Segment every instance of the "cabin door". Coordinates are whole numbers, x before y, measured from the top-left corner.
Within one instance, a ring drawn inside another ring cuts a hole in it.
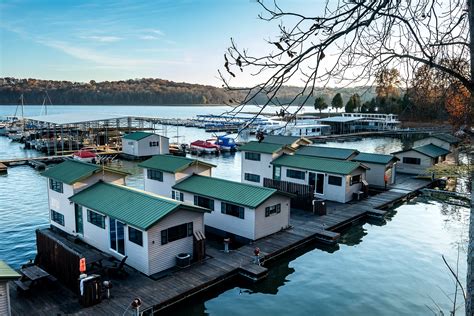
[[[273,179],[276,180],[280,181],[281,179],[281,167],[279,166],[274,166],[273,169]]]
[[[110,226],[109,224],[110,230],[110,248],[123,255],[125,255],[125,238],[124,234],[125,228],[125,224],[113,218],[109,219]]]
[[[76,233],[81,234],[83,234],[83,217],[82,206],[75,204],[75,219],[76,229]]]
[[[316,177],[316,193],[320,194],[324,194],[324,174],[318,173]]]

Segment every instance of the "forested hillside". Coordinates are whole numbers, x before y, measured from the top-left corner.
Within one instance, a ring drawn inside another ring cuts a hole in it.
[[[70,105],[165,105],[188,104],[226,104],[231,99],[239,99],[238,91],[230,93],[224,89],[211,86],[176,82],[160,79],[133,79],[122,81],[112,81],[96,82],[92,80],[88,83],[77,82],[30,79],[2,78],[0,82],[0,104],[17,104],[22,93],[26,104],[42,104],[47,92],[53,104]],[[337,92],[341,93],[344,101],[348,100],[352,94],[357,93],[361,96],[362,100],[370,100],[374,95],[374,88],[357,87],[353,88],[319,88],[313,95],[322,96],[329,102]],[[279,102],[285,102],[293,98],[299,90],[295,87],[283,87],[279,94]],[[261,95],[256,101],[260,103],[265,102],[265,96]],[[314,98],[310,98],[307,102],[308,106],[314,104]]]

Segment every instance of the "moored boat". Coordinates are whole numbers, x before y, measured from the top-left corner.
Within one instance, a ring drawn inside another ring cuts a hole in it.
[[[220,149],[219,145],[217,145],[211,142],[200,140],[196,140],[198,141],[191,142],[190,145],[190,150],[195,152],[202,153],[212,153],[214,154],[219,153]]]
[[[236,144],[234,138],[231,137],[226,135],[221,135],[223,136],[216,136],[218,137],[214,139],[214,144],[218,145],[220,147],[220,151],[236,151]]]
[[[91,151],[87,150],[80,150],[78,151],[73,153],[73,159],[85,162],[95,163],[97,160],[97,155]]]

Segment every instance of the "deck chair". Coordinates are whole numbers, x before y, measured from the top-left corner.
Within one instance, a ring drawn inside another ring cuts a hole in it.
[[[108,267],[106,270],[106,275],[110,277],[115,277],[124,278],[128,276],[128,272],[125,271],[125,263],[128,257],[129,256],[125,256],[118,264],[114,262],[114,266]]]

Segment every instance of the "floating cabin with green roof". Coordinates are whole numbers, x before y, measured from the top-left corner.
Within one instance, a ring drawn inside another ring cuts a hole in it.
[[[431,167],[446,160],[446,156],[452,152],[448,150],[430,143],[426,145],[411,148],[407,150],[400,151],[391,153],[396,156],[400,161],[397,165],[397,170],[403,173],[419,175],[426,175],[426,169]]]
[[[239,149],[242,153],[241,160],[241,182],[250,184],[263,186],[263,178],[272,178],[272,167],[271,162],[286,152],[288,154],[296,152],[294,148],[286,144],[274,143],[265,142],[265,138],[262,142],[254,141],[249,142],[241,146]],[[285,143],[289,141],[282,141]]]
[[[371,169],[366,171],[366,179],[370,186],[375,187],[384,188],[389,185],[394,184],[396,180],[396,170],[397,162],[399,159],[392,155],[379,154],[369,153],[360,153],[351,160],[362,163]]]
[[[413,147],[419,147],[430,144],[440,147],[451,152],[455,155],[459,154],[458,153],[458,146],[461,140],[453,135],[446,133],[436,133],[420,140],[415,141]]]
[[[292,148],[297,149],[301,147],[302,146],[307,146],[312,144],[312,141],[306,138],[302,137],[294,136],[272,135],[265,135],[262,141],[264,143],[268,143],[284,145],[288,146]]]
[[[251,185],[228,180],[197,175],[193,175],[172,186],[176,192],[183,195],[184,201],[211,209],[211,213],[205,214],[205,220],[206,230],[224,237],[232,237],[242,242],[252,241],[277,232],[289,227],[290,205],[290,197],[274,189]]]
[[[11,315],[11,310],[9,296],[10,295],[9,290],[9,281],[18,279],[21,276],[17,272],[7,265],[4,261],[0,260],[0,315]]]
[[[48,199],[50,214],[50,221],[51,225],[67,233],[72,234],[80,233],[83,220],[68,199],[69,197],[94,184],[101,180],[107,182],[118,184],[125,184],[125,178],[128,173],[99,165],[73,160],[68,160],[57,165],[50,167],[41,174],[47,178],[48,194]]]
[[[140,167],[144,168],[144,190],[150,192],[168,197],[172,197],[172,186],[174,185],[180,180],[193,174],[197,174],[212,177],[212,168],[216,166],[200,160],[190,158],[170,155],[157,155],[139,164]]]
[[[314,188],[314,196],[318,198],[344,203],[351,201],[354,195],[362,191],[364,185],[366,185],[366,172],[369,168],[360,162],[331,159],[302,155],[287,155],[285,154],[272,161],[273,171],[272,177],[268,179],[274,183],[291,183],[304,186],[310,186]]]
[[[169,154],[169,140],[167,137],[152,133],[140,131],[136,131],[122,136],[122,150],[124,158],[133,159],[142,159],[156,155],[161,154]]]
[[[209,212],[208,209],[136,189],[120,185],[100,181],[68,198],[82,216],[82,231],[77,233],[78,238],[100,250],[113,256],[120,260],[125,256],[128,256],[126,263],[146,275],[151,275],[176,266],[176,255],[183,253],[194,254],[195,240],[203,240],[204,232],[204,213]]]

